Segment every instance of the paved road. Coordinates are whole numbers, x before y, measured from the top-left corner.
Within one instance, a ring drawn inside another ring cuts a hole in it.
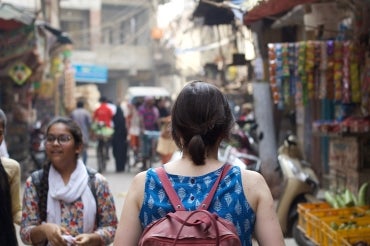
[[[122,208],[124,202],[125,196],[129,188],[131,181],[135,174],[139,171],[138,168],[131,167],[129,172],[119,173],[115,173],[115,168],[114,159],[111,157],[107,165],[107,170],[103,174],[107,179],[108,181],[115,200],[117,210],[117,214],[118,218],[120,217]],[[97,169],[97,165],[95,153],[94,148],[90,148],[88,152],[89,157],[88,158],[87,165]],[[285,241],[287,246],[298,246],[293,239],[287,238]],[[24,246],[19,239],[20,246]],[[17,226],[17,231],[19,228]],[[253,245],[258,245],[257,243]]]

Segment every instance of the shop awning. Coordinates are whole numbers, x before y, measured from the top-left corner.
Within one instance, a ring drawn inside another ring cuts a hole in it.
[[[21,27],[25,25],[32,25],[35,20],[35,18],[34,14],[23,9],[18,8],[10,4],[6,3],[0,3],[0,30],[7,31],[16,29]]]
[[[222,0],[200,0],[198,5],[195,9],[193,13],[193,18],[203,18],[203,24],[206,25],[215,25],[230,24],[235,21],[235,16],[233,11],[232,8],[224,6],[224,1]],[[238,6],[238,5],[241,0],[231,0],[230,3],[236,5],[234,6]]]
[[[263,2],[256,6],[246,13],[245,13],[243,22],[246,25],[250,24],[263,18],[264,18],[280,14],[293,8],[298,5],[315,2],[318,0],[268,0],[270,1]]]
[[[271,26],[273,28],[281,28],[286,26],[303,25],[304,23],[304,17],[305,13],[304,6],[302,5],[298,5],[284,15],[277,19]]]
[[[0,3],[0,63],[6,63],[8,60],[23,56],[28,56],[28,55],[37,57],[37,59],[28,59],[36,64],[38,60],[44,60],[47,47],[45,43],[48,38],[43,30],[46,30],[55,36],[55,41],[61,44],[71,44],[72,42],[66,33],[52,27],[44,21],[38,20],[35,19],[35,14],[23,8],[18,7],[8,3]]]

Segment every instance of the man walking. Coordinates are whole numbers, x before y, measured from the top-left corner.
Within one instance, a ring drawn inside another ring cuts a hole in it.
[[[80,99],[77,103],[77,108],[72,111],[70,117],[80,126],[83,136],[83,140],[84,148],[82,154],[82,158],[85,165],[87,164],[87,152],[89,141],[92,119],[89,111],[84,108],[84,102]]]

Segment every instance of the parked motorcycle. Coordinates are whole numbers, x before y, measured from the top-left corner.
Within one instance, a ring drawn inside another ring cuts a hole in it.
[[[33,169],[41,169],[46,159],[46,155],[45,151],[44,140],[45,136],[42,129],[42,124],[40,121],[36,121],[31,130],[30,137],[30,152],[31,158],[33,162]]]
[[[244,121],[238,120],[235,125],[231,132],[229,141],[227,141],[230,145],[235,147],[239,153],[243,153],[247,155],[258,157],[259,155],[259,143],[263,138],[263,133],[261,132],[258,133],[258,125],[255,120],[250,120]],[[253,159],[248,161],[254,163]]]
[[[277,213],[282,230],[285,236],[289,237],[292,236],[300,246],[307,245],[314,245],[297,226],[298,226],[298,213],[297,208],[299,203],[306,202],[315,202],[319,201],[316,196],[319,189],[319,181],[309,163],[302,159],[302,155],[298,147],[296,137],[290,133],[285,139],[283,144],[278,151],[278,157],[279,171],[281,172],[284,182],[283,190],[278,202]]]
[[[239,151],[238,149],[232,146],[225,142],[222,142],[219,148],[218,155],[218,157],[221,162],[228,163],[238,166],[243,169],[251,170],[259,172],[261,171],[261,160],[257,155],[244,153]]]

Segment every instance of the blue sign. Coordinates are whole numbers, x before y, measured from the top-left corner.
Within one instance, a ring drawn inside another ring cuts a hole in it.
[[[75,71],[75,81],[78,82],[82,82],[101,83],[107,83],[108,69],[106,68],[108,67],[89,64],[73,64],[73,67]]]

